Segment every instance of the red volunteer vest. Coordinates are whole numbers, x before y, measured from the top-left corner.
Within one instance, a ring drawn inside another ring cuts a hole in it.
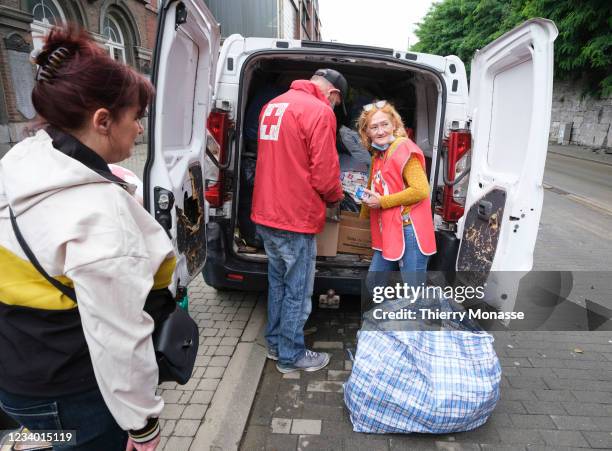
[[[403,170],[409,159],[413,154],[418,158],[425,171],[425,162],[423,152],[415,143],[406,138],[398,138],[387,151],[390,155],[385,162],[384,158],[373,158],[371,189],[382,195],[386,195],[400,192],[406,188],[403,178]],[[370,209],[372,248],[381,251],[384,259],[391,261],[396,261],[402,259],[405,249],[402,214],[403,206],[399,206],[387,209]],[[409,214],[420,251],[425,255],[431,255],[436,253],[436,247],[430,200],[429,196],[411,207]]]

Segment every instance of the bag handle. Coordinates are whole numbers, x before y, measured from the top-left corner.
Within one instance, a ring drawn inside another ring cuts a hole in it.
[[[10,206],[9,207],[10,219],[16,238],[22,249],[32,264],[44,278],[64,294],[76,303],[77,301],[76,293],[74,289],[63,284],[49,275],[40,264],[25,240],[18,226],[13,212]]]

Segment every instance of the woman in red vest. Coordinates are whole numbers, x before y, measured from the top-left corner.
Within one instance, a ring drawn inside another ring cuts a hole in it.
[[[416,273],[426,272],[428,257],[436,252],[436,248],[428,183],[425,171],[425,161],[423,153],[419,147],[407,137],[404,125],[400,116],[393,106],[384,99],[364,106],[363,111],[358,121],[358,129],[362,143],[373,153],[368,184],[363,201],[360,217],[365,218],[369,216],[374,253],[369,271],[375,272],[401,271],[403,282],[416,284],[417,280]]]

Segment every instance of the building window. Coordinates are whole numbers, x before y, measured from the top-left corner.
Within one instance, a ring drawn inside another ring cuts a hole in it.
[[[60,25],[66,22],[66,17],[60,5],[54,0],[35,0],[30,2],[30,10],[33,17],[33,21],[31,25],[33,44],[34,49],[42,49],[44,41],[43,43],[44,38],[55,25]]]
[[[103,35],[107,40],[105,45],[111,57],[116,60],[126,63],[126,59],[125,40],[120,27],[116,20],[111,16],[107,16],[104,20]]]

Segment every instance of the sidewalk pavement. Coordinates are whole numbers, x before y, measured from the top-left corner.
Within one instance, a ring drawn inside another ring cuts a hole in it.
[[[583,160],[606,164],[607,165],[612,165],[612,149],[594,149],[586,147],[574,145],[562,145],[549,143],[548,152],[551,153],[562,155]]]
[[[164,398],[165,405],[160,418],[162,440],[159,449],[168,451],[209,450],[216,441],[219,450],[232,449],[221,441],[235,436],[238,442],[246,422],[265,358],[265,348],[257,343],[265,319],[263,307],[265,300],[258,293],[234,292],[219,292],[207,286],[200,275],[188,287],[190,313],[200,327],[200,343],[193,376],[187,384],[182,386],[175,383],[161,383],[158,393]],[[240,390],[241,404],[231,400],[236,397],[236,390]]]
[[[316,333],[306,337],[308,347],[331,353],[332,359],[328,367],[317,372],[280,374],[271,360],[266,364],[241,447],[244,451],[265,450],[368,450],[529,450],[612,449],[612,332],[509,332],[495,333],[495,346],[503,369],[501,399],[488,422],[476,430],[461,433],[436,435],[418,434],[398,434],[378,435],[353,432],[349,416],[343,400],[343,383],[349,378],[351,366],[346,350],[350,349],[354,354],[359,317],[358,309],[345,306],[340,310],[314,310],[311,323],[317,327]]]

